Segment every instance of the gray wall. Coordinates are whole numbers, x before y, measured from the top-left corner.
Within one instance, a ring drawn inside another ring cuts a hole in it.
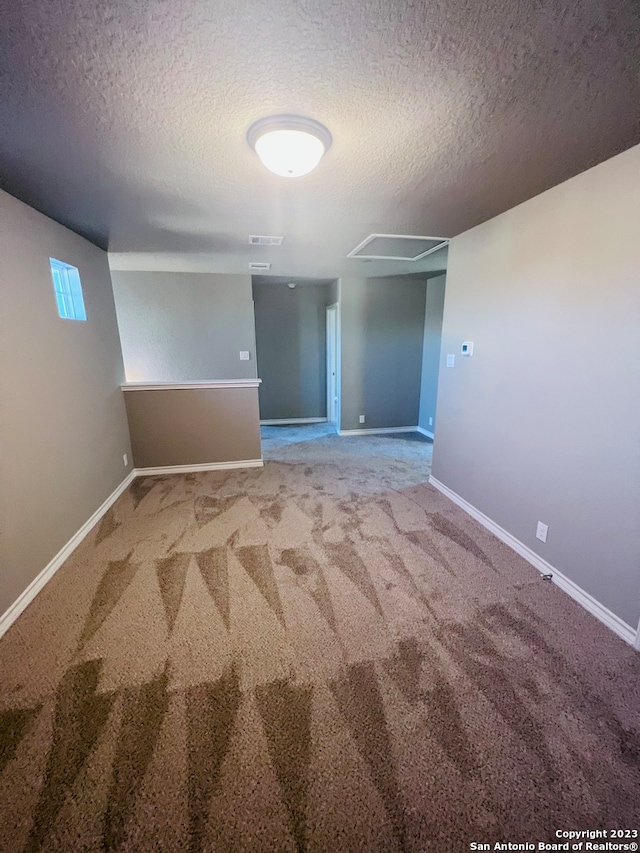
[[[640,321],[640,147],[636,147],[454,239],[450,245],[443,333],[443,353],[456,353],[456,368],[441,368],[438,398],[438,430],[434,451],[434,476],[515,536],[634,628],[640,615],[640,354],[638,348]],[[460,357],[460,343],[467,339],[475,341],[475,354],[469,359]],[[538,519],[550,526],[546,545],[534,537]]]
[[[0,326],[0,442],[2,449],[0,480],[0,614],[9,606],[106,499],[131,470],[131,452],[121,383],[124,375],[106,253],[8,195],[0,191],[0,255],[2,263]],[[86,322],[59,319],[49,268],[50,256],[76,266],[80,272],[87,317]],[[123,467],[123,453],[129,454],[129,468]]]
[[[113,271],[112,278],[127,381],[176,381],[256,378],[254,319],[250,276],[188,273]],[[239,361],[239,351],[250,351],[250,361]]]
[[[405,276],[385,278],[342,278],[340,290],[341,337],[341,430],[415,426],[418,422],[425,309],[425,280]],[[365,424],[359,423],[359,414],[365,414]]]
[[[419,418],[418,423],[420,427],[431,433],[435,433],[436,419],[436,406],[439,375],[446,274],[428,279],[426,300],[421,382]],[[433,420],[429,425],[429,418]]]
[[[331,292],[328,285],[304,283],[291,290],[285,283],[261,282],[253,283],[258,371],[262,382],[259,395],[261,419],[312,418],[326,418],[326,307],[331,301]]]

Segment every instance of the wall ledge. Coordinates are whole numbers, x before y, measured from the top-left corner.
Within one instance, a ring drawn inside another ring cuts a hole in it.
[[[553,566],[475,507],[431,475],[429,483],[527,561],[542,574],[552,574],[551,581],[622,639],[636,648],[640,648],[640,627],[638,632]]]
[[[262,379],[254,379],[226,380],[203,380],[184,382],[127,382],[120,385],[123,391],[181,390],[219,389],[238,388],[256,388],[260,386]]]

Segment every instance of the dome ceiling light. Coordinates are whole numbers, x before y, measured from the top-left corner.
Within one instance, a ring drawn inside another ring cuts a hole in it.
[[[285,177],[299,177],[312,171],[332,144],[332,137],[328,129],[315,120],[295,115],[278,115],[260,119],[252,124],[247,133],[247,140],[265,166],[275,174]]]

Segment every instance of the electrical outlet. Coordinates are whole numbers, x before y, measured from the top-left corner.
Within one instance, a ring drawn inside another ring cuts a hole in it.
[[[128,456],[126,452],[124,455],[123,453],[123,461],[124,467],[127,467],[128,465]]]
[[[548,525],[544,524],[545,523],[539,521],[537,524],[536,534],[536,538],[537,538],[541,541],[546,543],[547,539],[548,531]]]
[[[240,350],[239,355],[240,360],[245,361],[249,361],[250,359],[250,352],[248,351],[241,351]]]
[[[447,354],[446,359],[446,366],[447,368],[451,368],[455,367],[455,354]]]
[[[359,418],[359,423],[363,424],[364,422],[365,424],[365,415],[360,415]]]
[[[434,418],[430,417],[428,419],[428,424],[429,426],[433,426],[433,419]]]

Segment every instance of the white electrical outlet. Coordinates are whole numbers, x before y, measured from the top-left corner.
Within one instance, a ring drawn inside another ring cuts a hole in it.
[[[240,351],[239,354],[239,359],[243,361],[249,361],[250,359],[250,355],[249,351]]]
[[[547,539],[548,531],[548,525],[544,524],[545,523],[539,521],[537,524],[536,534],[536,538],[537,538],[541,541],[546,543]]]
[[[365,415],[360,415],[359,418],[359,423],[363,424],[364,422],[365,424]]]
[[[127,467],[128,465],[128,456],[126,452],[124,455],[123,453],[123,459],[124,467]]]
[[[446,359],[446,366],[447,368],[451,368],[455,367],[455,354],[447,354]]]
[[[428,424],[429,426],[433,426],[433,419],[434,418],[430,417],[428,419]]]

